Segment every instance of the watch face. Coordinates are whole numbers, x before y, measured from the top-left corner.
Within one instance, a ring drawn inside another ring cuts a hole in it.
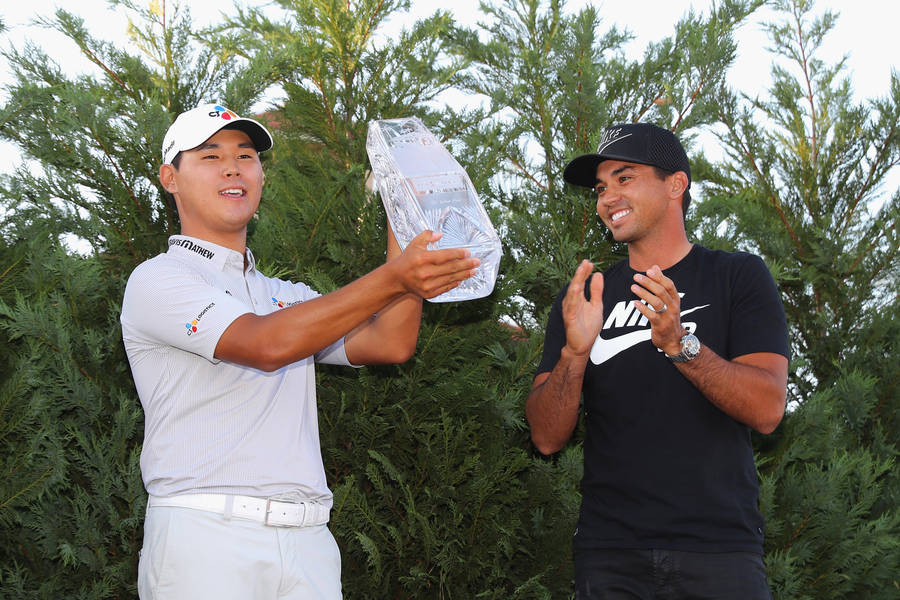
[[[695,358],[699,353],[701,344],[696,336],[690,334],[682,338],[682,354],[689,358]]]

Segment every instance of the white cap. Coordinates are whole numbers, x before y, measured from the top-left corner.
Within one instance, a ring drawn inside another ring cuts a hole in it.
[[[218,104],[205,104],[180,114],[165,134],[162,147],[162,164],[170,164],[179,152],[196,148],[225,126],[243,131],[249,136],[257,152],[269,150],[273,145],[272,137],[265,127],[253,119],[239,117],[236,113]]]

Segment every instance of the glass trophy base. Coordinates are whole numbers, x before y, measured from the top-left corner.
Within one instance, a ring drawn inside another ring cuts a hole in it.
[[[500,241],[466,172],[417,117],[373,121],[369,123],[366,147],[371,164],[375,184],[380,194],[391,226],[401,248],[405,249],[413,238],[426,229],[442,233],[441,239],[428,246],[432,249],[464,248],[482,261],[474,276],[464,281],[456,288],[429,300],[433,302],[447,302],[481,298],[491,293],[497,277],[502,251]]]

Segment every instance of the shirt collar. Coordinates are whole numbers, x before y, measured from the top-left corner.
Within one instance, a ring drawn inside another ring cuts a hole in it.
[[[210,269],[223,270],[227,267],[237,268],[243,272],[244,262],[244,257],[238,252],[229,248],[221,246],[205,240],[183,235],[173,235],[168,238],[168,253],[186,258],[192,261],[208,265]],[[247,273],[255,269],[255,259],[250,249],[246,248]]]

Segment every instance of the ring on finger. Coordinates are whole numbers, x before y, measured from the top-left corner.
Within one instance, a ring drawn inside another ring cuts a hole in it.
[[[668,308],[666,304],[664,303],[663,302],[663,306],[659,309],[654,308],[652,305],[650,305],[651,309],[658,314],[661,314],[666,312]]]

